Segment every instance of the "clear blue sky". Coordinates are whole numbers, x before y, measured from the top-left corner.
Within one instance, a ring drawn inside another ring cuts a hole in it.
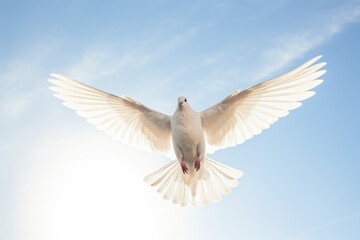
[[[8,240],[99,239],[190,239],[311,240],[360,239],[360,159],[359,128],[360,116],[360,1],[308,1],[265,0],[223,1],[99,1],[75,0],[71,1],[0,1],[0,14],[0,239]],[[111,139],[61,105],[60,101],[51,96],[47,80],[51,72],[61,73],[112,93],[130,96],[157,110],[171,115],[175,108],[177,96],[186,95],[193,108],[199,111],[217,102],[235,89],[242,89],[285,72],[319,54],[328,62],[325,82],[316,89],[317,94],[302,106],[261,134],[239,146],[217,152],[211,158],[245,171],[238,187],[219,203],[199,208],[181,208],[165,201],[142,181],[143,176],[166,162],[165,158],[133,149]]]

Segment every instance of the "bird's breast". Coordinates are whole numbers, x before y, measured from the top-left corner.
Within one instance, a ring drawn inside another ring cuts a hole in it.
[[[171,124],[172,132],[173,144],[175,148],[177,147],[181,149],[183,155],[186,161],[194,161],[197,157],[199,153],[197,152],[197,148],[199,144],[204,144],[204,136],[201,124],[201,119],[199,115],[194,115],[192,116],[174,116]]]

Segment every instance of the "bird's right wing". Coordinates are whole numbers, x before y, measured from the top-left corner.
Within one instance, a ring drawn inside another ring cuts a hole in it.
[[[153,110],[130,98],[125,96],[119,96],[113,95],[76,81],[64,76],[57,74],[50,74],[54,78],[48,80],[54,85],[49,88],[55,92],[54,96],[64,101],[64,105],[76,111],[77,114],[87,119],[87,121],[97,126],[97,128],[104,131],[111,136],[133,146],[153,152],[161,153],[167,156],[172,156],[173,154],[170,119],[169,116]]]
[[[287,73],[273,79],[261,83],[242,91],[236,91],[217,104],[202,112],[201,113],[202,124],[207,144],[207,153],[211,153],[217,150],[239,144],[262,132],[262,130],[268,128],[280,118],[285,116],[292,110],[301,106],[301,101],[313,96],[316,93],[310,90],[323,82],[318,78],[326,72],[325,70],[320,70],[326,63],[313,64],[322,56],[319,56],[309,61],[297,68]]]

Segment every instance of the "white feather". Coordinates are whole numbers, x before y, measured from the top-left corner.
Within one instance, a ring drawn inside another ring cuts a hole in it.
[[[193,206],[201,205],[205,205],[211,202],[220,202],[222,193],[226,195],[231,193],[231,188],[237,187],[238,179],[244,174],[240,171],[217,162],[209,158],[204,159],[203,167],[197,172],[192,172],[188,175],[182,173],[181,168],[177,160],[171,162],[153,173],[150,174],[143,179],[151,186],[157,187],[159,193],[163,195],[164,199],[170,200],[174,203],[182,206],[195,205]]]
[[[53,85],[50,89],[55,92],[54,96],[64,101],[64,105],[76,111],[79,116],[86,118],[89,123],[96,125],[98,129],[105,131],[105,133],[130,145],[153,152],[157,152],[169,156],[173,156],[173,150],[171,136],[170,116],[166,115],[153,110],[130,98],[125,96],[118,96],[110,94],[58,74],[50,74],[54,78],[49,80]]]
[[[263,82],[243,91],[235,91],[219,103],[201,112],[202,124],[207,144],[207,153],[212,153],[217,150],[240,144],[258,134],[282,117],[288,115],[289,111],[297,108],[303,105],[299,102],[314,96],[315,92],[309,91],[323,82],[317,78],[322,76],[326,71],[320,69],[327,64],[325,62],[313,65],[321,56],[314,58],[297,68],[287,73],[268,81]]]

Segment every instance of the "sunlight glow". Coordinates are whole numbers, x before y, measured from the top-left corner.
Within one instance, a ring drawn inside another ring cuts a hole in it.
[[[142,181],[146,168],[146,162],[160,162],[156,155],[147,154],[124,146],[115,141],[109,140],[89,140],[91,137],[78,137],[64,138],[52,143],[42,145],[44,153],[34,154],[38,164],[30,167],[23,185],[20,189],[19,197],[20,201],[17,216],[20,224],[19,239],[39,240],[65,239],[69,240],[88,239],[165,239],[174,238],[174,233],[181,239],[180,229],[176,227],[185,219],[186,211],[163,200]]]

